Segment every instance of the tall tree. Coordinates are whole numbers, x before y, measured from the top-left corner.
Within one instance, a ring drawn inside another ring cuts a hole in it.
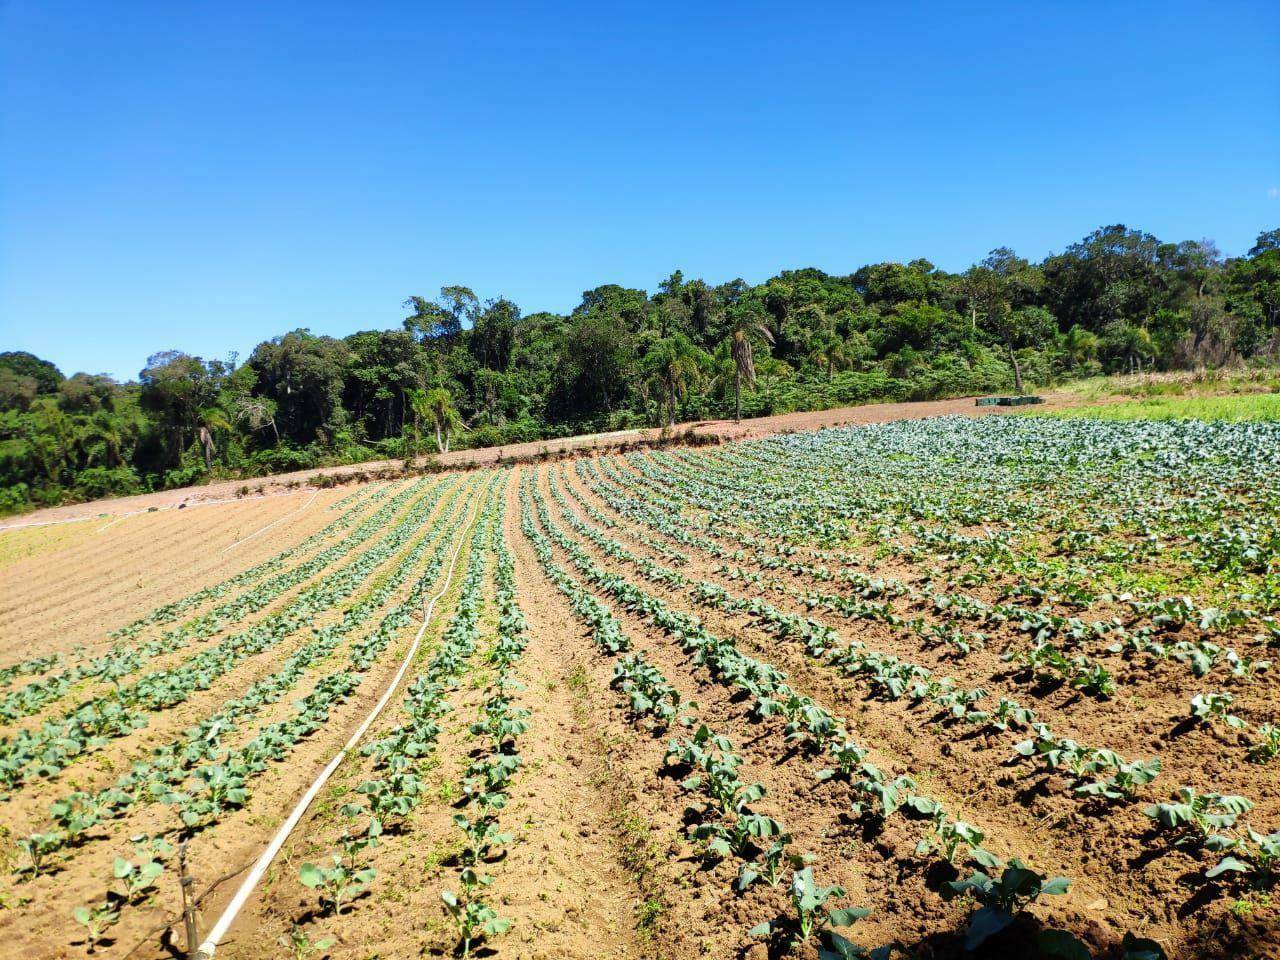
[[[654,342],[644,357],[644,365],[652,383],[657,385],[667,410],[666,420],[668,426],[674,426],[677,404],[701,378],[701,374],[708,361],[705,353],[692,344],[684,334],[678,333]]]
[[[438,387],[424,393],[415,394],[419,406],[415,405],[415,411],[420,411],[423,416],[431,420],[434,427],[437,450],[441,453],[449,452],[451,433],[461,425],[461,419],[447,390]]]
[[[729,309],[729,328],[727,336],[734,368],[735,423],[741,420],[741,391],[744,383],[754,389],[756,382],[756,368],[752,338],[757,338],[772,346],[774,339],[766,321],[767,313],[757,299],[745,299]]]
[[[1006,347],[1014,375],[1016,392],[1021,395],[1025,392],[1021,367],[1017,354],[1018,349],[1039,345],[1052,334],[1056,327],[1056,322],[1052,314],[1040,307],[1027,307],[1016,310],[1003,310],[988,317],[989,329]]]

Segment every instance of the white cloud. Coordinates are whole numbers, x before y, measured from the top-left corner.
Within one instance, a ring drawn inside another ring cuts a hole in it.
[[[1268,189],[1267,194],[1268,198],[1273,199],[1277,199],[1277,197],[1280,197],[1280,189],[1276,186],[1272,186]]]

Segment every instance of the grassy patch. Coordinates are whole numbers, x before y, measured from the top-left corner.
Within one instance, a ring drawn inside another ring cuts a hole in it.
[[[1240,393],[1214,396],[1192,396],[1158,395],[1136,400],[1066,408],[1049,411],[1029,411],[1023,415],[1112,420],[1152,420],[1197,419],[1216,421],[1280,421],[1280,393]]]

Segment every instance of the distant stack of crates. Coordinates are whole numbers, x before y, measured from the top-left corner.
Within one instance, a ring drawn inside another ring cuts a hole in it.
[[[1033,404],[1040,404],[1044,402],[1042,397],[1031,395],[1022,395],[1018,396],[998,396],[977,398],[976,406],[1019,406]]]

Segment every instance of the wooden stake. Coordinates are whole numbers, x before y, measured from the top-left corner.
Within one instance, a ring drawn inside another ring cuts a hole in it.
[[[195,904],[192,899],[190,891],[196,881],[187,873],[186,856],[187,841],[179,843],[178,857],[183,910],[183,917],[187,948],[187,954],[188,960],[196,960],[199,944]]]

